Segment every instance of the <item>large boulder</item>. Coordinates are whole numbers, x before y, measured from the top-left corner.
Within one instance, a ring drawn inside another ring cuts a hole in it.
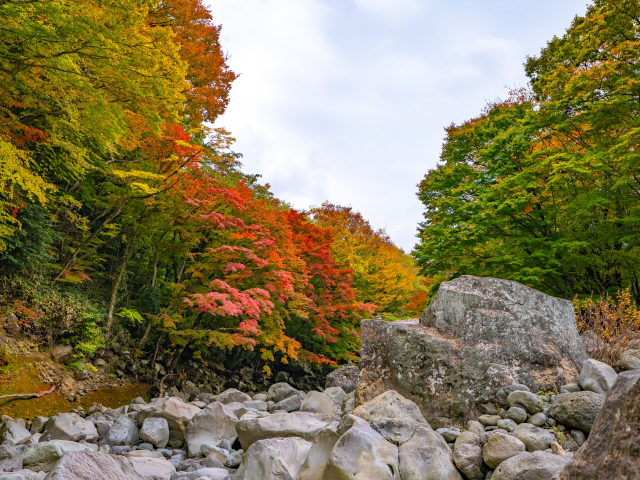
[[[204,409],[195,415],[189,422],[186,429],[185,441],[189,455],[193,457],[200,454],[202,445],[206,444],[218,447],[223,440],[229,445],[233,444],[237,438],[235,426],[238,421],[237,417],[221,403],[217,401],[210,404]]]
[[[275,480],[296,479],[307,456],[311,447],[311,443],[297,437],[276,438],[261,440],[253,443],[244,456],[236,474],[233,480]]]
[[[298,475],[297,480],[325,480],[325,472],[329,457],[335,445],[341,436],[330,426],[320,431],[313,440],[311,447],[307,456]]]
[[[350,427],[344,434],[339,427],[338,434],[342,433],[340,438],[335,445],[329,457],[324,478],[334,480],[351,479],[364,480],[371,479],[382,480],[387,479],[400,480],[398,453],[398,448],[386,440],[365,421],[357,417],[351,417]]]
[[[590,432],[595,420],[603,405],[605,400],[605,396],[594,392],[585,391],[556,395],[552,403],[550,411],[550,416],[560,423],[566,426],[578,429],[584,432]]]
[[[298,394],[300,392],[294,388],[286,382],[281,382],[273,385],[268,389],[267,397],[267,401],[272,401],[276,404],[287,398]]]
[[[23,465],[23,459],[20,453],[17,449],[12,446],[6,445],[0,445],[0,472],[5,472],[22,469]]]
[[[558,480],[606,480],[638,478],[640,470],[640,400],[640,369],[621,373],[610,390],[592,428],[588,439],[575,456],[554,478]]]
[[[111,428],[107,432],[103,443],[110,446],[122,446],[127,445],[139,440],[139,434],[138,429],[134,421],[126,415],[118,417]]]
[[[187,425],[194,415],[202,411],[199,407],[184,402],[177,398],[172,397],[160,399],[158,402],[147,404],[143,409],[139,411],[137,420],[140,425],[148,418],[164,418],[168,423],[170,433],[167,445],[176,448],[181,447],[184,443],[184,437]]]
[[[136,473],[147,480],[169,480],[174,473],[176,473],[176,467],[171,463],[163,458],[143,457],[127,457],[128,462]]]
[[[93,451],[90,447],[76,442],[61,440],[53,440],[53,441],[38,443],[31,445],[22,453],[23,463],[24,467],[34,471],[41,471],[48,472],[53,469],[56,464],[65,453],[71,451]]]
[[[0,441],[4,441],[7,440],[11,441],[15,444],[17,444],[23,440],[31,436],[30,431],[25,428],[24,421],[20,419],[16,420],[10,419],[7,417],[5,417],[6,421],[0,426]]]
[[[467,480],[484,480],[486,468],[483,461],[483,449],[477,445],[466,443],[455,446],[453,454],[453,461],[456,466],[464,475]]]
[[[94,442],[98,437],[98,433],[94,424],[90,421],[84,419],[75,413],[63,413],[50,418],[45,425],[44,429],[43,436],[49,434],[51,440],[65,440],[75,442],[82,440],[89,442]]]
[[[47,480],[146,480],[135,472],[125,457],[110,455],[93,451],[68,451],[64,455],[44,479]]]
[[[57,344],[52,347],[50,353],[51,358],[54,362],[58,362],[68,365],[74,361],[73,350],[70,345],[61,344]]]
[[[604,395],[606,394],[614,383],[617,377],[617,375],[613,368],[602,362],[593,359],[589,359],[584,364],[577,382],[582,388],[583,390],[590,391]]]
[[[324,414],[341,413],[334,411],[335,402],[329,396],[324,393],[315,391],[311,391],[306,396],[302,402],[299,410],[303,412],[319,413]]]
[[[400,474],[401,480],[462,480],[462,477],[454,465],[451,450],[441,435],[435,432],[427,425],[417,424],[412,438],[400,446],[398,450]],[[364,477],[368,478],[388,478],[386,477]]]
[[[345,393],[350,393],[356,389],[360,374],[360,371],[358,367],[351,365],[345,365],[332,372],[327,375],[325,386],[326,388],[335,387],[341,387]]]
[[[569,461],[568,457],[557,455],[542,451],[537,451],[532,453],[528,452],[521,453],[501,463],[499,467],[493,472],[492,480],[549,480]]]
[[[378,421],[384,418],[404,419],[414,423],[428,424],[416,404],[412,401],[405,398],[395,391],[390,390],[383,393],[363,404],[359,406],[353,411],[353,415],[357,416],[371,423]]]
[[[156,448],[165,448],[168,442],[170,433],[167,419],[161,418],[150,417],[145,419],[140,430],[139,435],[142,440],[151,444]]]
[[[417,404],[428,421],[442,417],[463,420],[480,416],[477,405],[493,400],[492,394],[501,388],[513,384],[523,384],[533,391],[575,382],[587,356],[577,330],[572,302],[552,297],[513,281],[463,276],[448,282],[443,282],[429,307],[418,320],[390,322],[378,320],[363,320],[361,324],[361,379],[356,390],[355,405],[361,405],[388,390],[394,390]]]
[[[315,414],[307,412],[294,412],[292,413],[280,413],[258,418],[241,419],[236,425],[236,431],[243,450],[246,451],[254,442],[264,439],[280,437],[284,438],[289,437],[299,437],[311,442],[319,432],[326,427],[332,424],[337,425],[339,418],[333,415]]]

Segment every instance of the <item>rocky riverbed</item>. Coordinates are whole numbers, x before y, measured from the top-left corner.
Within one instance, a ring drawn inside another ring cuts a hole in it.
[[[485,480],[639,479],[640,467],[640,369],[618,373],[604,363],[587,358],[565,304],[517,284],[471,278],[441,287],[442,295],[419,322],[372,323],[363,339],[363,369],[346,365],[328,375],[323,389],[301,390],[284,381],[272,385],[264,392],[243,392],[232,387],[214,395],[188,381],[147,402],[142,397],[114,410],[96,402],[86,411],[82,406],[50,417],[16,418],[1,416],[0,435],[0,480]],[[499,323],[512,333],[494,339],[491,334]],[[461,323],[477,333],[471,337],[459,328]],[[562,334],[562,329],[568,330],[567,340],[550,336]],[[529,342],[520,344],[517,337],[525,335]]]

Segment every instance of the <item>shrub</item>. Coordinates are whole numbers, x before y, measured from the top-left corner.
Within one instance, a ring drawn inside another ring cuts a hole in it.
[[[576,298],[574,302],[578,330],[582,337],[588,356],[596,360],[606,363],[614,368],[618,368],[620,359],[623,353],[630,348],[632,341],[640,341],[640,311],[632,299],[629,289],[618,291],[615,301],[608,294],[600,297],[594,301],[593,297],[580,300]]]

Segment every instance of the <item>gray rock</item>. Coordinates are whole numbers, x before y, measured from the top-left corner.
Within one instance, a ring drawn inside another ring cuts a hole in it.
[[[127,446],[118,446],[110,447],[109,452],[107,453],[111,453],[117,455],[123,455],[131,451],[132,450],[131,446],[125,445]]]
[[[398,461],[398,448],[386,440],[365,421],[358,417],[350,416],[350,428],[342,433],[342,429],[338,428],[338,434],[342,434],[340,438],[335,445],[330,455],[325,472],[325,478],[352,478],[389,479],[400,480]],[[344,429],[349,426],[345,424]],[[440,436],[434,433],[442,440]]]
[[[451,449],[442,436],[433,431],[428,425],[417,424],[413,436],[409,441],[402,444],[398,450],[398,455],[400,466],[400,479],[405,480],[462,480],[461,476],[455,467]],[[392,477],[374,476],[362,478],[394,478]]]
[[[220,446],[222,441],[226,441],[230,444],[233,444],[237,438],[235,426],[238,421],[236,416],[220,402],[217,401],[210,404],[204,409],[193,417],[189,422],[186,430],[185,441],[189,455],[192,456],[200,455],[202,444],[208,444],[216,446]]]
[[[373,421],[370,425],[388,441],[399,446],[406,442],[413,436],[416,425],[423,425],[406,419],[382,417],[384,418]]]
[[[582,431],[578,430],[571,430],[571,435],[579,447],[583,445],[586,440],[585,434]]]
[[[467,431],[475,433],[478,437],[481,437],[484,433],[485,432],[484,427],[481,423],[473,420],[469,420],[466,425],[466,427]]]
[[[210,393],[201,393],[196,396],[197,401],[198,400],[208,404],[214,401],[216,401],[217,397],[217,395]]]
[[[176,471],[175,465],[163,458],[141,457],[128,457],[127,459],[133,470],[142,477],[149,480],[168,480]]]
[[[331,415],[315,414],[307,412],[294,412],[292,413],[279,413],[260,418],[242,419],[236,425],[236,430],[240,442],[244,451],[247,451],[250,445],[259,440],[280,437],[284,438],[291,437],[299,437],[311,442],[320,431],[331,424],[337,424],[338,417]]]
[[[475,433],[471,431],[465,431],[460,433],[460,435],[456,438],[454,446],[456,448],[461,445],[466,444],[480,446],[480,440],[479,436]]]
[[[47,476],[46,480],[133,480],[146,480],[135,472],[129,463],[126,458],[101,453],[93,451],[67,451]]]
[[[220,462],[225,466],[229,466],[230,462],[230,455],[229,450],[212,445],[204,444],[201,447],[201,453],[208,457],[216,458]]]
[[[51,359],[55,362],[59,362],[65,365],[69,365],[74,360],[73,355],[73,350],[71,346],[63,344],[59,344],[53,346],[50,351]]]
[[[477,445],[465,443],[455,447],[453,454],[453,460],[455,465],[463,474],[467,480],[484,480],[486,468],[483,461],[483,449]]]
[[[512,432],[518,425],[515,421],[509,418],[507,418],[499,421],[498,422],[498,428],[503,429],[509,432]]]
[[[556,395],[552,403],[550,416],[563,425],[578,429],[584,432],[590,432],[592,426],[605,401],[604,395],[589,391],[582,391],[573,393],[563,394]]]
[[[66,440],[76,442],[83,440],[90,442],[96,441],[98,437],[97,431],[93,423],[84,419],[75,413],[63,413],[50,418],[45,425],[43,436],[49,435],[51,440]]]
[[[22,454],[23,466],[31,470],[49,472],[66,452],[73,451],[93,451],[90,447],[76,442],[61,440],[54,440],[52,441],[39,443],[28,446]]]
[[[616,372],[608,365],[602,362],[592,359],[588,359],[583,365],[578,381],[578,383],[583,390],[590,391],[600,394],[605,395],[614,383],[617,377]]]
[[[10,440],[14,445],[27,438],[31,436],[31,433],[25,428],[24,421],[20,419],[16,420],[10,419],[6,419],[9,417],[5,417],[5,420],[0,427],[0,438],[4,441]]]
[[[243,401],[243,405],[248,409],[254,409],[260,411],[267,411],[267,403],[264,401],[256,400],[253,400],[244,402]]]
[[[618,365],[621,370],[626,371],[640,369],[640,349],[631,349],[623,352],[618,362]]]
[[[177,472],[171,476],[170,480],[186,479],[187,480],[199,480],[204,477],[207,480],[229,480],[229,474],[226,469],[212,468],[201,468],[193,472]]]
[[[530,392],[530,388],[525,385],[516,383],[502,387],[497,391],[496,396],[496,402],[503,406],[508,406],[508,395],[515,391],[521,391]]]
[[[491,480],[551,480],[554,475],[569,461],[570,458],[541,451],[537,451],[532,453],[528,452],[521,453],[503,462],[494,472]]]
[[[31,434],[40,433],[44,430],[45,425],[48,420],[48,417],[37,416],[32,419],[32,422],[31,426],[30,431]]]
[[[530,388],[543,382],[547,386],[570,383],[578,377],[579,369],[587,357],[576,327],[573,305],[568,301],[554,298],[512,281],[464,276],[441,284],[433,300],[418,322],[409,320],[392,322],[365,319],[361,323],[361,379],[356,390],[355,405],[360,405],[387,390],[394,390],[417,403],[428,421],[441,417],[448,417],[455,421],[477,418],[476,399],[513,383],[527,384]]]
[[[520,407],[530,414],[534,414],[543,411],[543,403],[538,396],[530,392],[520,391],[513,391],[508,396],[507,401],[510,407]]]
[[[515,406],[508,409],[506,413],[506,417],[504,418],[510,419],[517,423],[522,423],[526,421],[528,416],[526,411],[520,407]],[[525,393],[527,392],[522,392]]]
[[[241,403],[251,401],[251,397],[247,394],[240,391],[236,389],[228,389],[218,395],[216,400],[221,403],[226,405],[227,404],[236,402]]]
[[[4,445],[0,445],[0,472],[4,472],[21,469],[23,468],[23,459],[19,451],[15,447]]]
[[[525,445],[528,452],[550,449],[550,444],[556,440],[555,436],[546,430],[527,423],[523,423],[516,428],[512,433],[512,435],[522,441]]]
[[[540,412],[531,416],[527,421],[527,422],[536,426],[541,427],[545,424],[547,420],[547,416],[544,413]]]
[[[167,420],[170,432],[169,439],[167,445],[171,447],[181,447],[184,443],[184,437],[187,425],[194,415],[202,411],[198,407],[184,402],[176,398],[163,398],[144,407],[138,414],[138,424],[143,423],[148,418],[163,418]]]
[[[163,418],[158,418],[150,417],[145,419],[140,430],[139,435],[141,439],[151,444],[159,449],[164,449],[167,445],[169,438],[170,431],[169,430],[169,426],[167,420]]]
[[[148,403],[141,397],[137,397],[131,401],[130,404],[133,405],[145,405]]]
[[[344,415],[349,414],[353,412],[355,408],[355,392],[351,392],[346,395],[342,405],[342,414]]]
[[[287,383],[281,382],[273,385],[269,388],[267,396],[267,401],[272,401],[276,404],[281,401],[291,396],[297,395],[299,392]]]
[[[127,416],[123,415],[116,420],[105,436],[103,443],[110,446],[121,446],[133,443],[139,440],[139,434],[135,422]]]
[[[497,426],[498,422],[502,419],[502,417],[498,415],[483,415],[478,418],[478,420],[482,425],[487,426]]]
[[[325,387],[328,388],[335,387],[339,387],[347,394],[352,392],[356,389],[360,373],[359,369],[355,366],[345,365],[332,372],[327,375]]]
[[[579,451],[557,476],[557,480],[601,480],[636,479],[640,470],[640,404],[640,369],[620,373],[615,383],[608,393],[605,402],[592,428],[588,438]]]
[[[224,468],[225,466],[218,458],[212,455],[207,455],[202,461],[201,463],[202,467],[207,468]]]
[[[340,386],[326,388],[322,393],[323,393],[332,399],[335,405],[333,413],[337,414],[341,413],[344,402],[348,395]],[[353,397],[352,393],[349,394]]]
[[[460,430],[452,428],[440,428],[436,430],[436,432],[443,436],[444,440],[448,443],[455,442],[458,437],[461,433]]]
[[[325,473],[330,454],[340,437],[333,428],[327,427],[319,432],[314,439],[308,454],[298,475],[297,480],[325,480]]]
[[[284,399],[274,405],[273,410],[274,411],[280,410],[288,412],[292,412],[297,411],[300,409],[302,402],[302,397],[297,394],[292,396],[291,396]]]
[[[525,444],[517,438],[510,435],[500,433],[496,433],[491,436],[483,447],[483,457],[484,461],[489,467],[494,469],[509,458],[513,457],[526,450]]]
[[[394,418],[407,420],[418,424],[429,425],[415,403],[392,390],[382,393],[368,402],[358,407],[354,410],[353,415],[362,418],[370,423],[385,418]]]
[[[570,383],[572,384],[567,384],[560,387],[562,389],[566,390],[566,393],[571,393],[578,392],[582,390],[579,384],[575,383]]]
[[[311,443],[296,437],[276,438],[261,440],[253,443],[244,456],[236,474],[233,480],[269,480],[296,479],[311,448]]]

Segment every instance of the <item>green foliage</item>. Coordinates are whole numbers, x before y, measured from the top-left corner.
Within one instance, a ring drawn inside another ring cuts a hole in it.
[[[564,37],[552,40],[538,58],[529,58],[525,66],[534,90],[515,90],[507,101],[488,105],[479,117],[448,128],[439,166],[428,173],[420,184],[419,197],[425,206],[424,221],[420,227],[420,242],[414,253],[423,274],[448,278],[466,274],[513,279],[565,299],[596,292],[600,294],[630,287],[636,299],[640,299],[640,236],[640,188],[638,144],[640,92],[637,82],[637,57],[640,52],[640,37],[637,22],[638,2],[601,0],[590,6],[585,17],[577,17]]]

